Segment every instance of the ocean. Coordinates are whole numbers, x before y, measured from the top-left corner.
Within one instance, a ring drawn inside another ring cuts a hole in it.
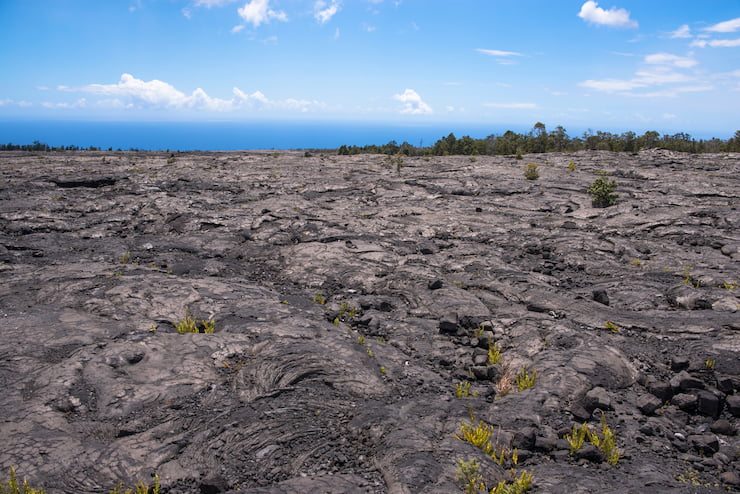
[[[408,125],[369,123],[327,122],[99,122],[63,121],[25,121],[0,121],[0,143],[30,144],[36,141],[53,146],[77,146],[82,148],[121,149],[193,151],[264,149],[334,149],[344,144],[361,146],[372,144],[380,145],[395,140],[399,144],[406,141],[415,146],[429,146],[452,132],[458,137],[469,135],[474,138],[483,138],[494,133],[500,134],[509,129],[498,126],[452,124]],[[514,132],[525,132],[530,129],[513,127]]]

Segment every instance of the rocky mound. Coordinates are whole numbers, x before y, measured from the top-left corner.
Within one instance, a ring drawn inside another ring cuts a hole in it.
[[[740,412],[739,221],[740,155],[687,155],[654,150],[632,155],[592,152],[505,157],[408,158],[311,156],[303,153],[120,153],[0,154],[0,313],[4,343],[0,349],[0,468],[13,467],[32,484],[53,493],[95,493],[159,476],[163,492],[180,493],[450,493],[516,479],[541,493],[720,492],[740,489],[740,442],[737,433]],[[595,209],[585,189],[601,174],[617,181],[618,204]],[[540,180],[526,180],[522,168],[537,163]],[[177,327],[187,318],[197,333],[179,334]]]

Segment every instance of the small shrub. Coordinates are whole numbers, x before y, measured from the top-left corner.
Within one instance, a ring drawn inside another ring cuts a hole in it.
[[[533,387],[535,383],[537,371],[533,370],[530,374],[526,366],[523,366],[520,371],[515,377],[515,382],[517,386],[517,391],[521,392],[526,389]]]
[[[24,478],[23,483],[19,485],[17,479],[15,470],[11,465],[10,470],[10,479],[6,482],[0,482],[0,494],[45,494],[45,491],[32,488]]]
[[[356,317],[357,313],[357,309],[348,303],[343,301],[340,305],[340,311],[339,316],[340,318],[346,315],[351,318],[352,318]]]
[[[619,326],[608,320],[604,323],[604,328],[608,330],[613,333],[618,333],[619,331]]]
[[[537,180],[539,177],[538,166],[534,163],[529,163],[524,169],[524,175],[527,180]]]
[[[587,424],[583,423],[581,426],[573,425],[572,434],[566,434],[565,438],[568,442],[570,446],[570,454],[572,455],[582,447],[586,440],[601,450],[609,464],[613,466],[617,465],[622,455],[616,445],[616,437],[609,427],[606,421],[605,415],[602,412],[601,421],[601,430],[592,432]]]
[[[707,358],[705,362],[705,366],[707,369],[714,370],[716,365],[716,361],[715,360],[711,358]]]
[[[592,196],[592,205],[595,207],[605,208],[614,205],[619,195],[613,193],[617,186],[617,182],[615,180],[611,180],[601,177],[593,182],[588,188],[587,192]]]
[[[472,459],[466,462],[460,459],[457,460],[458,465],[457,478],[464,490],[465,494],[478,494],[481,490],[485,489],[485,485],[479,471],[480,465],[476,459]]]
[[[477,397],[478,395],[477,391],[470,392],[471,383],[467,381],[463,381],[455,385],[455,397],[460,398]]]
[[[576,170],[576,166],[574,162],[572,161],[570,161],[568,165],[568,173],[572,173],[573,172]]]
[[[492,443],[490,442],[491,436],[495,428],[480,420],[477,426],[463,422],[461,424],[460,431],[460,435],[454,435],[459,440],[466,441],[479,449],[489,456],[494,448]]]
[[[730,282],[725,282],[721,285],[719,285],[719,287],[727,290],[734,290],[738,288],[738,284],[735,280]]]
[[[160,490],[160,485],[158,476],[154,476],[154,483],[151,488],[145,484],[141,481],[137,484],[133,490],[129,489],[125,491],[122,491],[122,483],[119,483],[118,486],[111,490],[109,494],[151,494],[159,494]]]
[[[497,486],[490,491],[490,494],[522,494],[531,489],[531,485],[533,478],[533,472],[523,471],[513,482],[509,483],[505,481],[500,482]]]
[[[317,292],[312,299],[312,301],[321,305],[325,305],[327,301],[326,297],[320,292]]]
[[[121,264],[127,264],[130,262],[131,256],[131,255],[130,251],[126,251],[121,257]]]
[[[493,343],[492,345],[489,341],[488,352],[488,364],[489,366],[501,363],[502,358],[502,354],[498,343]]]
[[[514,378],[513,374],[513,370],[509,364],[502,365],[502,373],[501,375],[494,385],[496,391],[498,396],[501,397],[505,396],[511,390],[512,384]]]
[[[186,313],[185,318],[174,324],[179,334],[190,333],[200,333],[201,331],[195,318],[191,316],[189,309],[186,309]],[[211,319],[209,320],[202,320],[201,323],[204,333],[211,334],[215,332],[215,321]]]
[[[365,339],[363,335],[359,335],[357,339],[358,344],[362,346],[366,345],[365,344]]]

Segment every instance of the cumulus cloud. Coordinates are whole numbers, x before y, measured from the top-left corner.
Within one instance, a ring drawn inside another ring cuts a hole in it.
[[[688,25],[685,24],[681,26],[676,30],[670,33],[671,34],[671,38],[691,38],[691,34],[690,29]]]
[[[724,33],[735,32],[740,30],[740,17],[734,19],[718,23],[704,29],[707,31],[713,32]]]
[[[689,68],[695,66],[698,62],[692,58],[679,56],[665,53],[658,53],[645,56],[645,62],[649,64],[662,65],[670,65],[682,68]]]
[[[403,103],[404,105],[400,113],[415,115],[430,114],[434,112],[431,107],[421,99],[420,95],[415,91],[411,89],[407,89],[401,94],[394,95],[394,99]]]
[[[168,83],[158,80],[144,81],[129,74],[123,74],[117,84],[90,84],[80,88],[58,87],[59,90],[85,92],[106,97],[97,103],[109,102],[111,106],[124,108],[149,108],[227,112],[245,109],[268,109],[308,111],[312,108],[324,106],[317,101],[299,100],[291,98],[284,100],[270,100],[262,92],[258,91],[248,94],[236,87],[233,88],[231,99],[225,99],[209,96],[202,88],[198,88],[188,95]]]
[[[256,28],[263,23],[267,23],[274,19],[283,22],[287,21],[287,15],[282,11],[276,11],[269,8],[269,0],[250,0],[242,7],[237,10],[239,15],[245,22],[250,23]]]
[[[314,16],[316,20],[323,24],[327,23],[340,9],[340,2],[337,0],[332,0],[330,4],[323,0],[317,0],[314,5]]]
[[[601,25],[624,28],[638,28],[638,23],[630,18],[630,13],[624,9],[613,7],[608,11],[598,6],[598,3],[592,0],[588,0],[582,6],[578,16],[588,22]]]

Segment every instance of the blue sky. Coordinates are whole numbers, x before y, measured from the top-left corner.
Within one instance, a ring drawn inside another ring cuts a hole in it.
[[[0,120],[24,119],[229,121],[300,120],[386,122],[395,124],[456,123],[522,126],[541,121],[548,125],[613,131],[649,129],[672,129],[727,138],[740,126],[740,0],[606,0],[281,0],[1,0],[0,5]]]

